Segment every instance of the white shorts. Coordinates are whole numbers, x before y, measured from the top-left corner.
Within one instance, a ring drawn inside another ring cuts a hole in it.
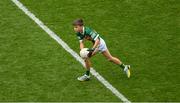
[[[101,53],[107,50],[107,47],[105,42],[101,37],[100,39],[100,43],[98,47],[98,51]]]

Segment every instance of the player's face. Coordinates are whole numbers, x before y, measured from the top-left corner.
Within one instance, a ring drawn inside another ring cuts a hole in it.
[[[77,32],[82,32],[82,27],[77,25],[78,26],[74,26],[74,31]]]

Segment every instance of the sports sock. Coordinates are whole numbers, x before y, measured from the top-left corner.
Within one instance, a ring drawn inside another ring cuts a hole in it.
[[[89,77],[90,72],[88,69],[86,72],[87,77],[88,75]]]
[[[123,63],[119,65],[123,70],[125,67],[125,63],[124,65]]]

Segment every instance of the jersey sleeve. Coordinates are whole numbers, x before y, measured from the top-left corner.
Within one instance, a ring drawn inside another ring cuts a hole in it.
[[[90,29],[87,29],[87,32],[91,37],[94,41],[98,39],[99,38],[99,34],[94,30]]]

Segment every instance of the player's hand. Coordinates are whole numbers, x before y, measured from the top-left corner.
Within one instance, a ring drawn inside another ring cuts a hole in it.
[[[94,52],[95,49],[94,48],[90,48],[86,51],[89,51],[88,56],[89,57],[91,57],[93,52]]]
[[[92,51],[92,52],[96,49],[92,48],[88,48],[87,52],[88,51]]]

